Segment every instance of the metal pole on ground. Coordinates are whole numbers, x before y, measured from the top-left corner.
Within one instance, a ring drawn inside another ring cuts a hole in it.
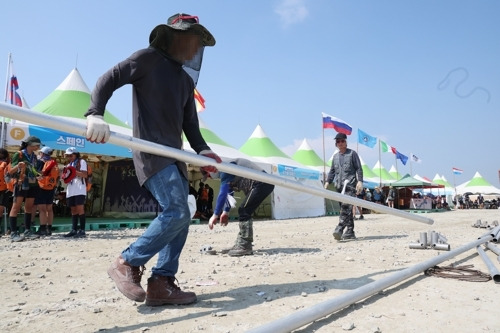
[[[214,163],[213,159],[170,147],[151,142],[120,133],[115,132],[111,132],[111,136],[108,142],[114,144],[132,149],[141,151],[160,156],[164,156],[195,165],[214,165],[221,171],[235,175],[260,181],[319,196],[325,198],[350,204],[416,221],[428,224],[433,224],[434,220],[418,215],[402,211],[354,197],[348,196],[321,188],[312,187],[293,180],[261,172],[229,163]],[[11,105],[4,103],[0,103],[0,115],[37,125],[52,128],[56,128],[61,131],[84,137],[86,136],[86,125],[66,118],[56,117]]]
[[[469,243],[449,252],[441,254],[435,257],[414,266],[388,276],[360,287],[336,298],[328,300],[306,309],[294,313],[290,315],[248,331],[248,333],[269,333],[290,332],[335,312],[391,286],[403,281],[413,276],[456,256],[491,240],[494,237],[490,234]]]
[[[479,246],[476,247],[477,251],[483,261],[487,267],[490,274],[492,278],[495,283],[500,283],[500,271],[496,268],[494,264],[489,258],[486,254],[484,250]]]

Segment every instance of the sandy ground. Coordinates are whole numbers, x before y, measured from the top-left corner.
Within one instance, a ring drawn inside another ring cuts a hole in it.
[[[478,219],[485,221],[500,220],[499,210],[465,210],[423,215],[436,220],[433,226],[384,214],[366,214],[364,220],[356,221],[357,241],[336,242],[331,235],[339,217],[326,217],[272,221],[255,221],[255,255],[237,258],[219,254],[211,255],[199,253],[203,245],[210,245],[217,250],[233,244],[237,231],[237,221],[211,232],[206,224],[192,225],[185,249],[182,254],[178,278],[182,289],[197,292],[198,302],[192,305],[153,307],[131,301],[118,292],[106,271],[112,260],[144,230],[137,229],[89,232],[86,239],[64,239],[60,233],[40,240],[11,243],[7,236],[0,240],[1,267],[0,282],[3,300],[0,305],[0,332],[136,332],[244,332],[315,306],[324,301],[337,299],[362,286],[400,272],[446,252],[429,249],[410,249],[408,244],[419,239],[420,233],[433,230],[446,237],[452,250],[472,242],[488,230],[471,226]],[[500,285],[493,282],[471,282],[418,274],[303,327],[297,328],[295,332],[340,332],[348,330],[356,332],[500,332],[498,317],[500,313]],[[488,273],[488,269],[473,248],[439,265],[474,265],[475,269]],[[492,251],[485,251],[499,270],[500,265]],[[155,261],[154,257],[143,280],[143,287]]]

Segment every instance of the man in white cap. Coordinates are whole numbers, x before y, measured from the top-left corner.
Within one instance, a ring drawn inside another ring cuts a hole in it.
[[[200,69],[204,46],[215,46],[215,39],[207,29],[200,24],[197,16],[180,13],[170,17],[165,24],[161,24],[154,28],[149,37],[150,47],[138,51],[112,68],[100,77],[92,93],[91,104],[87,113],[87,140],[94,142],[106,142],[110,135],[109,127],[103,118],[106,105],[115,90],[129,83],[133,88],[133,133],[135,137],[182,150],[182,137],[183,131],[192,148],[199,154],[214,159],[217,164],[222,160],[211,150],[201,135],[194,99],[194,90]],[[146,305],[155,306],[167,304],[187,304],[197,301],[194,292],[184,292],[177,286],[175,276],[178,270],[179,258],[187,237],[191,218],[187,199],[189,188],[186,162],[135,150],[132,156],[139,183],[150,191],[162,208],[162,212],[153,220],[145,233],[121,253],[107,270],[117,287],[126,297],[139,302],[146,301]],[[158,253],[158,260],[148,281],[147,294],[140,284],[145,264]],[[217,170],[214,166],[207,166],[205,171],[212,172]]]
[[[344,195],[355,196],[363,191],[363,172],[360,160],[357,152],[347,148],[347,136],[343,133],[338,133],[335,138],[335,144],[339,151],[333,157],[332,165],[325,184],[326,189],[330,183],[335,182],[335,187],[338,192],[343,191],[345,186]],[[339,217],[339,223],[333,232],[333,236],[336,240],[345,239],[355,239],[354,225],[353,206],[346,203],[341,203],[341,209]],[[344,233],[344,228],[347,231]]]

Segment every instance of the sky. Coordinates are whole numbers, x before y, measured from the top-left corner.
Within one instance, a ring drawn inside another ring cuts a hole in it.
[[[204,123],[222,139],[238,149],[244,144],[258,125],[281,150],[291,157],[305,138],[320,157],[330,158],[334,151],[335,130],[322,128],[322,112],[344,120],[353,127],[353,133],[348,138],[348,146],[357,151],[368,166],[373,167],[379,159],[387,171],[394,165],[400,174],[415,174],[432,179],[437,173],[456,186],[469,180],[478,172],[495,186],[500,187],[499,127],[500,123],[500,2],[493,0],[426,0],[418,1],[396,0],[338,0],[170,1],[95,0],[79,1],[34,1],[20,0],[4,2],[0,14],[0,55],[5,57],[5,67],[0,65],[0,75],[7,76],[8,56],[11,52],[21,93],[31,108],[50,94],[76,66],[90,90],[104,72],[139,49],[147,47],[150,32],[156,25],[165,23],[169,16],[181,12],[199,16],[201,22],[216,38],[216,46],[206,48],[198,88],[206,101],[206,110],[199,114]],[[386,142],[405,155],[415,154],[422,162],[403,165],[392,153],[379,153],[378,146],[371,148],[358,144],[357,129]],[[115,92],[107,106],[109,111],[122,120],[131,123],[131,86],[126,86]],[[452,167],[463,169],[463,174],[454,176]]]

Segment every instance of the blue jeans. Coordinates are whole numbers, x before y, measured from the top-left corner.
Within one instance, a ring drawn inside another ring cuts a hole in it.
[[[157,266],[152,269],[153,274],[163,276],[175,276],[178,270],[179,262],[179,258],[187,237],[191,218],[187,200],[188,194],[188,182],[180,172],[174,163],[159,172],[148,179],[144,185],[148,189],[158,202],[163,211],[153,220],[143,235],[122,252],[122,256],[126,262],[133,266],[140,266],[144,265],[154,256],[158,254]]]

